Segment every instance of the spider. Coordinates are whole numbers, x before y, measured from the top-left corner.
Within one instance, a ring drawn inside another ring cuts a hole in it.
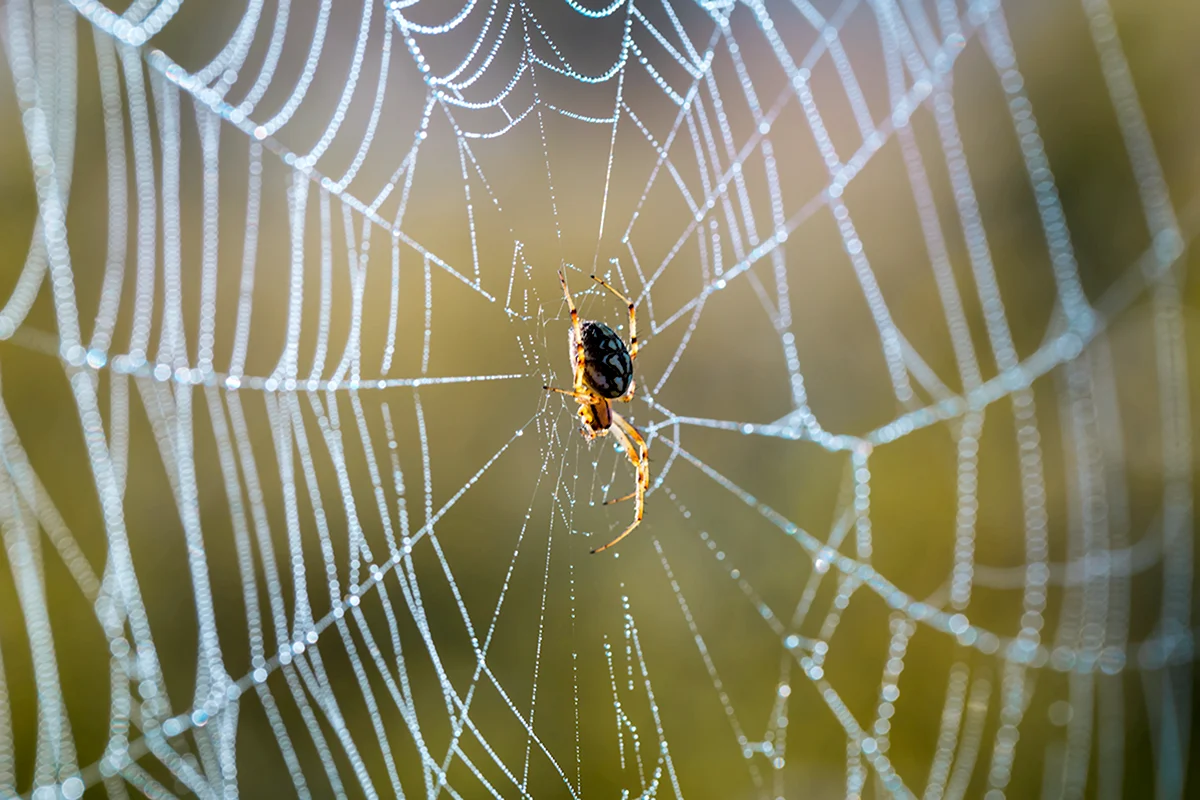
[[[593,555],[615,545],[631,533],[643,520],[645,495],[650,483],[648,445],[636,428],[613,409],[612,401],[630,402],[634,397],[633,363],[638,353],[635,304],[605,281],[593,275],[592,279],[627,304],[629,313],[630,342],[628,347],[614,331],[602,322],[580,320],[563,272],[559,271],[559,277],[572,319],[572,326],[569,332],[569,345],[574,374],[572,391],[544,385],[545,390],[573,397],[579,405],[578,414],[583,423],[582,432],[588,442],[613,431],[635,469],[637,486],[630,495],[606,501],[605,505],[635,499],[635,520],[618,536],[607,544],[592,550]]]

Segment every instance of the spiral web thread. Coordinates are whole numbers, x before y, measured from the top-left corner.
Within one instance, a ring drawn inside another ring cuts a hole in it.
[[[581,797],[578,683],[573,742],[538,735],[536,673],[530,702],[511,694],[488,660],[509,579],[485,629],[467,612],[434,526],[530,432],[543,440],[536,489],[520,530],[507,575],[517,563],[537,496],[550,492],[554,524],[570,525],[583,490],[571,481],[581,446],[561,403],[548,400],[450,496],[434,501],[421,387],[474,393],[490,383],[561,374],[561,347],[542,347],[541,317],[559,298],[538,295],[516,235],[507,274],[481,267],[474,214],[503,213],[504,187],[492,184],[474,150],[489,138],[539,136],[556,231],[561,235],[546,117],[612,129],[599,231],[623,224],[608,212],[608,182],[623,169],[617,131],[632,126],[657,154],[609,275],[637,298],[650,339],[683,325],[688,329],[663,372],[639,378],[644,429],[660,458],[652,494],[660,513],[692,517],[670,475],[691,468],[792,539],[814,564],[791,619],[770,609],[706,531],[699,535],[778,641],[783,659],[772,712],[763,724],[738,713],[712,656],[721,641],[692,610],[660,542],[653,545],[746,763],[745,779],[757,797],[782,796],[792,682],[809,681],[846,736],[845,792],[961,797],[980,769],[996,797],[1006,790],[1036,673],[1068,673],[1073,712],[1055,756],[1054,793],[1079,796],[1090,780],[1107,797],[1122,791],[1122,687],[1105,676],[1144,672],[1161,797],[1181,795],[1191,719],[1192,460],[1181,299],[1182,258],[1197,214],[1173,208],[1107,1],[1081,0],[1137,186],[1152,247],[1093,303],[1085,296],[1063,211],[999,2],[842,1],[828,17],[802,0],[790,4],[816,36],[803,52],[780,34],[773,3],[702,2],[707,35],[685,27],[672,4],[618,0],[600,9],[565,0],[579,16],[625,21],[617,58],[599,74],[580,73],[528,3],[471,0],[436,25],[414,23],[416,1],[320,6],[309,40],[288,29],[289,4],[249,0],[238,26],[209,64],[190,74],[150,44],[184,4],[137,0],[120,16],[94,0],[11,0],[4,6],[4,44],[37,188],[38,218],[24,269],[0,316],[0,336],[62,360],[78,411],[108,544],[103,571],[86,559],[28,458],[7,410],[1,416],[0,518],[33,659],[35,687],[0,684],[0,796],[73,797],[100,783],[111,796],[172,796],[163,776],[201,797],[238,795],[237,721],[247,703],[262,705],[298,795],[529,797],[531,761],[548,765],[560,796]],[[957,57],[977,40],[1000,78],[1040,217],[1057,290],[1056,314],[1040,348],[1021,359],[1010,334],[950,93]],[[874,321],[900,417],[860,437],[828,431],[810,410],[793,328],[784,243],[828,208]],[[877,448],[939,424],[952,432],[958,453],[958,513],[949,590],[934,604],[909,595],[872,565],[871,458]],[[961,392],[946,387],[895,326],[842,194],[889,141],[901,147],[954,346]],[[663,405],[656,396],[687,351],[707,301],[737,281],[751,281],[777,334],[795,410],[772,424],[698,417]],[[153,428],[186,536],[199,641],[194,695],[181,703],[168,698],[125,522],[131,405],[138,398]],[[1165,477],[1157,551],[1131,545],[1120,518],[1120,465],[1107,456],[1119,424],[1105,327],[1143,296],[1152,302]],[[835,525],[824,537],[806,531],[684,447],[688,429],[698,426],[844,453],[851,481]],[[79,25],[91,26],[100,78],[110,197],[104,278],[90,338],[84,332],[66,229],[76,134]],[[109,641],[111,693],[108,747],[96,761],[77,754],[55,654],[47,595],[42,559],[61,557]],[[604,641],[622,759],[639,777],[623,796],[683,797],[688,788],[670,749],[670,711],[655,702],[655,675],[627,596],[619,643]],[[899,774],[887,754],[909,639],[927,628],[995,661],[997,682],[961,657],[952,667],[929,774]],[[250,663],[232,663],[222,655],[200,516],[192,421],[197,403],[207,406],[234,529],[250,637]],[[1009,401],[1019,442],[1026,566],[1007,571],[975,564],[976,463],[984,414]],[[433,275],[450,275],[495,310],[526,364],[520,373],[429,375]],[[421,155],[436,119],[448,120],[461,165],[473,259],[449,264],[403,225]],[[824,665],[843,610],[865,591],[895,610],[873,719],[855,718]],[[1057,370],[1078,514],[1066,565],[1050,562],[1042,455],[1032,382]],[[362,13],[351,69],[323,135],[304,153],[282,143],[320,68],[331,18]],[[290,255],[290,281],[276,293],[288,306],[285,344],[269,374],[246,374],[258,252],[267,243]],[[426,538],[454,594],[477,660],[468,684],[444,671],[411,551]],[[798,206],[785,201],[771,128],[788,108],[800,110],[828,172],[821,190]],[[217,259],[222,139],[249,148],[243,263]],[[423,265],[426,297],[420,376],[393,375],[401,258]],[[448,741],[426,739],[428,704],[418,711],[397,632],[397,617],[411,617],[441,684]],[[941,226],[961,225],[997,374],[986,378],[973,348]],[[661,264],[638,258],[638,227],[656,224],[652,188],[673,186],[693,215]],[[379,122],[393,103],[422,110],[390,179],[372,196],[361,170],[369,152],[385,146]],[[834,65],[862,139],[851,153],[836,149],[809,81],[821,61]],[[934,120],[959,219],[939,221],[909,120],[920,113]],[[402,469],[390,406],[363,408],[369,392],[412,392],[421,452],[423,493]],[[183,290],[180,192],[183,179],[203,181],[200,298]],[[1020,633],[1006,638],[974,623],[966,611],[978,585],[1023,590]],[[32,690],[39,705],[33,782],[18,787],[9,696]],[[1153,565],[1162,569],[1160,614],[1151,639],[1129,642],[1130,576]],[[500,697],[525,741],[524,758],[504,758],[469,711],[484,689]],[[392,271],[388,346],[370,352],[361,337],[367,269]],[[856,72],[839,33],[854,13],[869,13],[879,28],[883,76]],[[539,75],[611,90],[612,115],[595,117],[546,100]],[[272,115],[261,107],[285,48],[307,49],[306,63],[286,102]],[[676,308],[655,309],[655,291],[671,270],[700,268],[702,290]],[[675,121],[656,131],[624,88],[631,74],[650,78]],[[777,97],[760,96],[741,56],[751,50],[772,57],[787,86]],[[398,715],[420,761],[421,781],[400,780],[397,729],[385,730],[384,711]],[[289,553],[274,552],[262,492],[283,491]],[[269,203],[289,209],[290,242],[258,242],[260,210]],[[472,90],[513,41],[522,54],[498,95]],[[335,296],[330,273],[339,211],[348,250],[350,297]],[[204,173],[181,176],[181,127],[194,112]],[[51,296],[58,327],[54,337],[22,325],[40,291]],[[480,31],[455,58],[433,61],[422,50],[472,24]],[[271,420],[274,458],[250,448],[246,405]],[[348,657],[358,685],[332,686],[320,654],[328,648]],[[742,166],[764,164],[769,220],[755,211]],[[837,587],[816,637],[798,635],[825,582]],[[874,117],[859,86],[866,79],[887,81],[891,114]],[[360,441],[373,487],[351,487],[346,440]],[[374,727],[350,730],[338,698],[359,691]],[[1054,641],[1041,634],[1049,585],[1066,587]],[[336,465],[339,495],[316,488],[314,450]],[[239,274],[238,306],[217,311],[218,274]],[[725,111],[730,85],[751,117],[740,140]],[[366,127],[344,125],[351,100],[375,90]],[[306,252],[305,220],[313,200],[319,205],[321,254]],[[362,71],[369,35],[384,29],[380,73]],[[422,79],[424,97],[402,93],[388,77],[403,68]],[[220,365],[214,352],[217,326],[236,326],[231,357]],[[300,549],[300,518],[319,532],[321,564]],[[329,333],[334,303],[350,308],[351,326],[341,342]],[[305,573],[325,572],[329,601],[308,597]],[[350,160],[331,164],[326,151],[348,137],[358,144]],[[270,40],[263,65],[242,71],[253,42]],[[301,334],[317,326],[313,363],[301,363]],[[183,304],[198,303],[198,327],[189,343]],[[302,298],[317,289],[320,319],[301,314]],[[292,703],[304,725],[286,725],[278,704]],[[320,758],[302,763],[294,742],[305,738]],[[111,394],[102,415],[99,373],[108,372]],[[338,564],[332,540],[345,536],[350,558]],[[367,624],[367,605],[387,619],[384,630]],[[291,568],[295,592],[287,598],[278,574]],[[119,319],[130,320],[129,342],[114,340]],[[753,267],[767,264],[776,285],[764,286]],[[326,507],[346,517],[345,530],[326,521]],[[538,624],[538,655],[555,644]],[[287,167],[281,182],[265,166],[274,159]],[[369,542],[361,518],[385,534]],[[715,81],[718,57],[734,71]],[[643,709],[655,730],[637,731]]]

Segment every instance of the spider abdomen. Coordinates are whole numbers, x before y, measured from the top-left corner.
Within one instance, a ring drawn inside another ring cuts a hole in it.
[[[581,327],[585,363],[584,378],[589,387],[602,397],[613,400],[624,395],[629,388],[633,378],[632,361],[626,344],[613,330],[603,323],[594,321],[583,321]],[[575,335],[573,327],[569,332],[570,355],[573,363],[575,356]]]

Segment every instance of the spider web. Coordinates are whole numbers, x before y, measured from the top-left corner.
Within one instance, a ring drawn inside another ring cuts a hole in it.
[[[1116,198],[1102,221],[1072,212],[1050,159],[1063,122],[1018,56],[1036,13],[994,2],[575,2],[247,2],[244,8],[136,0],[121,12],[94,0],[9,0],[3,11],[8,141],[24,142],[27,255],[6,281],[0,508],[8,570],[0,644],[0,796],[125,796],[672,797],[1120,795],[1128,784],[1183,796],[1192,724],[1193,487],[1184,260],[1198,221],[1195,203],[1175,205],[1108,1],[1071,6],[1081,63],[1119,169],[1092,194]],[[539,387],[571,380],[557,268],[565,270],[583,314],[624,330],[622,309],[586,279],[600,273],[637,301],[643,342],[629,416],[651,443],[652,483],[645,523],[608,558],[586,554],[629,523],[631,507],[599,508],[633,482],[623,453],[580,437],[572,407]],[[46,427],[46,412],[79,422]]]

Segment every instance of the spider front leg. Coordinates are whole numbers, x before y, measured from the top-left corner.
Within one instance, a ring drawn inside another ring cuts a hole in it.
[[[628,449],[628,441],[620,436],[623,434],[633,441],[638,450],[638,457],[636,461],[631,455],[631,460],[637,469],[635,491],[618,498],[606,500],[602,505],[612,505],[636,498],[639,493],[648,490],[649,484],[649,469],[648,446],[638,430],[630,423],[614,411],[613,414],[614,422],[618,427],[618,438]]]
[[[613,424],[612,430],[624,448],[636,471],[636,488],[632,494],[619,499],[610,501],[606,504],[620,502],[631,498],[635,498],[635,520],[622,533],[609,543],[593,550],[592,554],[598,553],[614,546],[636,529],[643,519],[646,492],[650,482],[648,447],[644,439],[635,427],[614,411],[612,412]]]

